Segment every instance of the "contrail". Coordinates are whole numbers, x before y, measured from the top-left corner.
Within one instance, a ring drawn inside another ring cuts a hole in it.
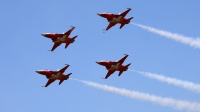
[[[187,37],[180,34],[172,33],[167,31],[161,30],[151,27],[139,24],[138,24],[131,22],[131,24],[138,26],[153,33],[155,33],[168,38],[178,41],[182,43],[187,44],[195,48],[199,48],[200,50],[200,38],[197,38],[195,39],[191,37]]]
[[[153,73],[147,72],[143,72],[135,70],[130,70],[129,68],[129,71],[133,71],[142,75],[146,76],[150,78],[155,79],[162,82],[166,82],[166,83],[181,87],[186,89],[194,91],[200,93],[200,84],[196,84],[192,82],[180,80],[175,78],[165,77],[167,76],[160,75]]]
[[[120,88],[118,88],[111,86],[104,85],[88,81],[79,80],[77,79],[72,79],[78,81],[87,85],[90,86],[107,91],[109,91],[115,93],[120,94],[124,96],[136,99],[145,100],[143,101],[148,101],[159,104],[163,106],[169,106],[180,110],[185,109],[189,111],[193,111],[200,112],[200,103],[194,102],[190,102],[181,100],[177,100],[172,98],[164,98],[159,96],[151,95],[149,94],[136,91],[132,91]]]

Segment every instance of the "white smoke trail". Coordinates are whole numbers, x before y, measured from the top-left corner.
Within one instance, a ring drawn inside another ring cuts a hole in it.
[[[200,50],[200,40],[199,38],[195,39],[191,37],[187,37],[179,34],[173,33],[167,31],[161,30],[151,27],[139,24],[138,24],[131,22],[131,24],[138,26],[153,33],[155,33],[168,38],[178,41],[182,43],[187,44],[195,48],[199,48]]]
[[[172,98],[165,98],[153,95],[151,95],[149,94],[136,91],[132,91],[124,89],[118,88],[111,86],[104,85],[88,81],[79,80],[75,79],[72,79],[78,81],[87,85],[90,86],[107,91],[108,91],[123,95],[124,96],[132,98],[137,99],[148,101],[159,104],[165,106],[169,106],[174,108],[177,109],[181,110],[182,109],[187,109],[189,111],[193,111],[200,112],[200,103],[194,102],[190,102],[181,100],[177,100]]]
[[[153,73],[147,72],[143,72],[135,70],[130,70],[129,68],[129,71],[133,71],[142,75],[146,76],[150,78],[155,79],[159,81],[169,83],[167,84],[172,84],[176,86],[177,86],[190,90],[197,92],[199,92],[200,94],[200,84],[196,84],[192,82],[180,80],[175,78],[165,77],[167,76],[160,75]]]

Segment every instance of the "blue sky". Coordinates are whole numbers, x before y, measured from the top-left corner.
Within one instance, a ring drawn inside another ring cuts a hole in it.
[[[125,53],[130,55],[124,63],[125,64],[132,62],[131,69],[165,75],[165,76],[200,84],[199,76],[200,72],[200,49],[178,42],[150,32],[132,24],[127,25],[120,29],[118,24],[104,34],[102,29],[106,28],[108,24],[107,20],[98,16],[97,12],[106,12],[117,13],[125,11],[128,7],[133,9],[125,16],[128,18],[134,16],[132,22],[183,35],[188,37],[197,38],[200,36],[199,28],[200,24],[199,6],[200,2],[198,0],[188,1],[160,1],[150,0],[147,2],[137,0],[127,1],[110,1],[104,0],[98,1],[86,0],[81,2],[77,0],[69,1],[59,0],[61,1],[28,1],[22,0],[18,1],[2,0],[0,6],[1,22],[0,20],[1,41],[1,45],[0,49],[1,53],[0,82],[0,111],[13,112],[21,112],[25,111],[34,112],[40,112],[44,111],[53,112],[55,111],[64,112],[68,111],[73,112],[81,111],[86,112],[108,112],[112,111],[116,112],[127,111],[145,112],[150,110],[154,112],[168,112],[187,111],[186,109],[178,110],[174,108],[157,104],[152,102],[129,98],[124,96],[94,88],[72,80],[68,80],[64,82],[58,87],[58,80],[53,83],[47,88],[40,87],[46,84],[47,80],[44,76],[37,74],[34,70],[47,69],[56,70],[62,68],[66,63],[71,65],[65,72],[66,74],[72,72],[71,78],[74,78],[111,86],[142,92],[158,96],[193,102],[200,102],[199,93],[152,79],[131,71],[124,72],[119,78],[116,72],[106,80],[101,79],[106,75],[107,70],[102,66],[96,64],[95,61],[102,60],[111,60],[113,61],[121,59]],[[68,49],[64,49],[64,45],[62,45],[53,52],[48,51],[53,45],[52,41],[41,36],[41,33],[53,32],[57,33],[61,33],[70,29],[70,25],[76,27],[70,36],[78,35],[75,43],[70,45]]]

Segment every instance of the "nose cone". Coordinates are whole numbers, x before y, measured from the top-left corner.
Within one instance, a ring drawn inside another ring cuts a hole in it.
[[[40,73],[40,70],[36,70],[36,73]]]
[[[97,13],[97,15],[101,16],[101,13]]]
[[[40,35],[45,36],[47,35],[44,33]]]
[[[95,62],[98,64],[100,64],[100,62],[98,61]]]

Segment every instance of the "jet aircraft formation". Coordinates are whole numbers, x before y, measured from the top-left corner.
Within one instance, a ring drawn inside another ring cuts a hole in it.
[[[75,36],[71,38],[68,36],[72,33],[71,32],[76,28],[72,26],[73,27],[66,32],[61,34],[57,33],[45,33],[41,34],[41,35],[50,39],[54,42],[54,44],[51,50],[52,52],[59,46],[63,43],[65,44],[65,49],[72,43],[73,43],[78,36],[78,35]],[[118,76],[120,76],[123,72],[128,70],[128,67],[132,64],[130,63],[126,65],[122,65],[128,56],[126,53],[125,56],[118,61],[109,61],[105,60],[101,61],[96,61],[96,63],[100,65],[105,66],[108,71],[106,76],[102,79],[106,79],[116,71],[120,71],[119,72]],[[122,13],[118,14],[107,13],[98,13],[96,14],[108,20],[109,24],[105,30],[109,30],[109,29],[117,24],[121,24],[120,26],[120,30],[125,24],[129,24],[131,19],[133,19],[133,17],[128,18],[128,19],[124,17],[128,14],[127,13],[132,9],[130,8],[127,9],[127,10]],[[43,75],[45,75],[48,80],[45,86],[42,87],[46,87],[48,86],[56,80],[60,80],[59,85],[65,80],[67,80],[72,73],[70,73],[66,75],[64,74],[65,70],[71,65],[68,65],[68,64],[60,70],[54,71],[56,70],[36,70],[37,73]]]

